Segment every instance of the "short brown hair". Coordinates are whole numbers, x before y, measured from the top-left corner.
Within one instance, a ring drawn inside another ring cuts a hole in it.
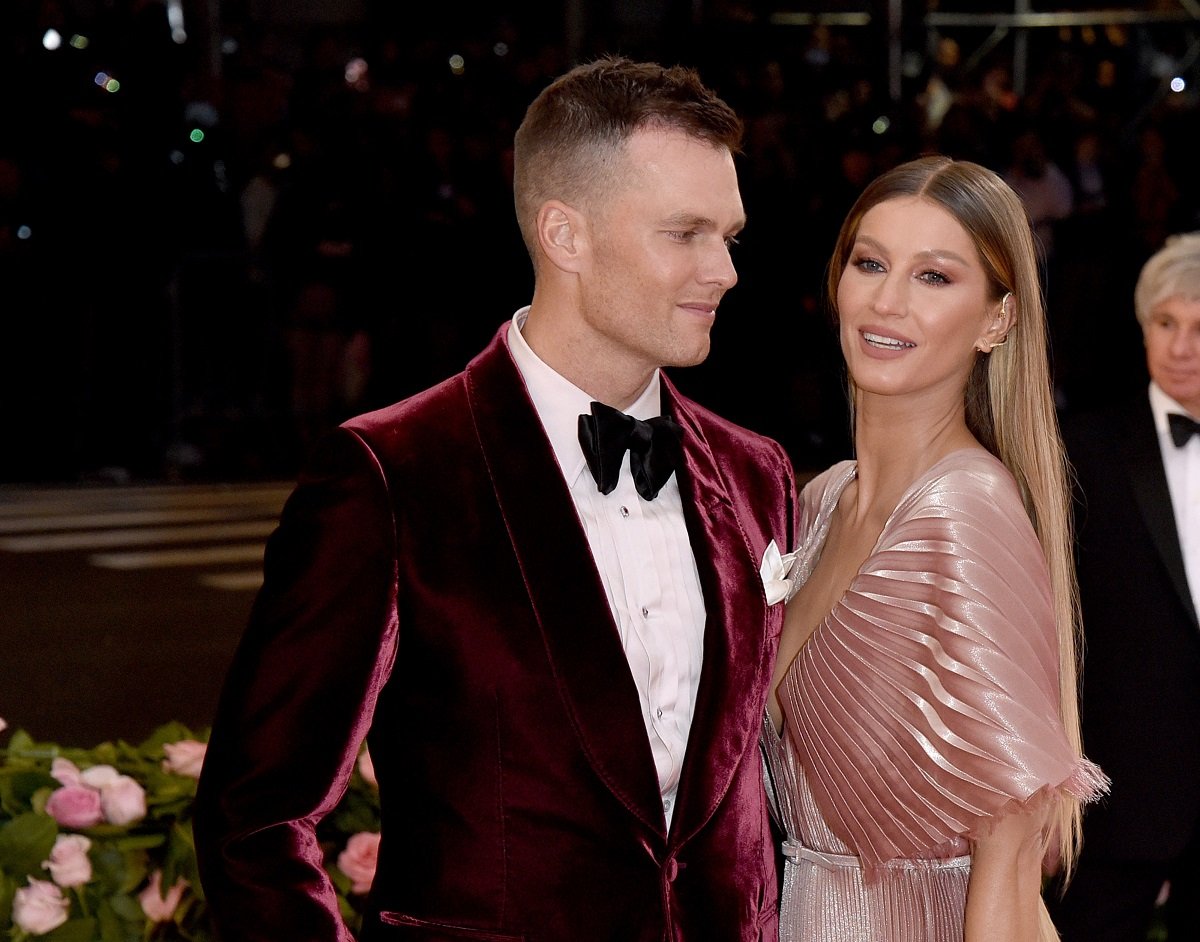
[[[631,134],[650,127],[675,130],[735,154],[740,151],[744,125],[733,110],[702,82],[696,70],[680,66],[670,67],[618,57],[606,57],[570,70],[546,87],[530,105],[516,133],[514,148],[514,194],[518,222],[531,256],[535,257],[533,227],[538,208],[548,199],[560,199],[573,204],[611,182],[615,159]]]

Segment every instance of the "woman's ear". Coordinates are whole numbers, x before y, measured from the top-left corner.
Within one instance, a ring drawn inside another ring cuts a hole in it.
[[[990,353],[994,347],[1001,346],[1007,342],[1009,334],[1015,327],[1017,322],[1016,300],[1012,292],[1008,292],[1003,297],[993,316],[989,320],[986,328],[976,345],[976,349],[984,353]]]
[[[579,211],[558,200],[550,200],[543,204],[538,211],[535,230],[540,251],[553,266],[565,272],[578,272],[588,244],[584,217]]]

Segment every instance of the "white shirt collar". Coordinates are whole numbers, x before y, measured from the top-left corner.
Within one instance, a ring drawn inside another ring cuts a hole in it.
[[[1156,430],[1160,436],[1169,434],[1168,414],[1172,412],[1190,416],[1190,412],[1162,390],[1155,381],[1151,381],[1149,388],[1149,397]]]
[[[581,414],[590,413],[592,398],[541,360],[524,339],[521,332],[529,311],[527,306],[517,311],[511,320],[507,335],[508,347],[551,445],[568,487],[572,487],[587,465],[578,440],[578,419]],[[647,386],[632,405],[624,411],[636,418],[645,420],[661,414],[660,372],[656,370]]]

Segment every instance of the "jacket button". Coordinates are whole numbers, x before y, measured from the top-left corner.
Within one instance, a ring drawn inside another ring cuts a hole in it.
[[[670,858],[666,863],[664,870],[665,879],[669,882],[674,882],[678,874],[678,864],[675,858]]]

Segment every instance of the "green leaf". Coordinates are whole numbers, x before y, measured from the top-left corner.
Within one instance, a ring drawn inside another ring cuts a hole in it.
[[[0,809],[12,818],[34,809],[33,798],[41,789],[53,789],[58,787],[58,783],[45,772],[37,769],[4,769],[0,777]]]
[[[109,901],[114,913],[127,922],[131,922],[143,925],[146,921],[145,915],[139,903],[133,897],[126,894],[116,894]]]
[[[161,882],[163,886],[173,886],[181,876],[191,884],[197,884],[198,878],[193,838],[190,826],[178,822],[172,830],[171,837],[162,867],[163,873]]]
[[[89,757],[93,765],[97,764],[116,765],[118,761],[119,755],[117,747],[113,743],[108,742],[97,745],[91,752]]]
[[[40,937],[45,942],[95,942],[98,936],[97,920],[90,918],[71,919],[56,929]]]
[[[114,838],[110,843],[113,848],[120,851],[142,850],[159,847],[166,843],[167,837],[162,834],[137,834]]]
[[[93,847],[91,855],[93,863],[93,880],[107,893],[126,893],[137,887],[145,878],[147,871],[146,852],[142,850],[129,850],[123,852],[108,844]]]
[[[20,755],[33,751],[36,745],[31,737],[24,729],[14,731],[9,740],[9,744],[6,751],[10,755]]]
[[[126,929],[126,925],[117,914],[109,900],[102,900],[97,909],[97,917],[100,933],[100,942],[126,942],[129,934]]]
[[[17,888],[16,880],[0,870],[0,927],[11,925],[13,899]]]
[[[139,751],[148,756],[163,757],[162,745],[177,742],[183,740],[196,740],[200,738],[181,722],[171,722],[160,726],[151,733],[149,737],[140,744]]]
[[[26,813],[16,817],[0,828],[0,865],[10,873],[19,876],[41,872],[41,863],[49,857],[58,833],[58,826],[52,817],[33,813]]]

